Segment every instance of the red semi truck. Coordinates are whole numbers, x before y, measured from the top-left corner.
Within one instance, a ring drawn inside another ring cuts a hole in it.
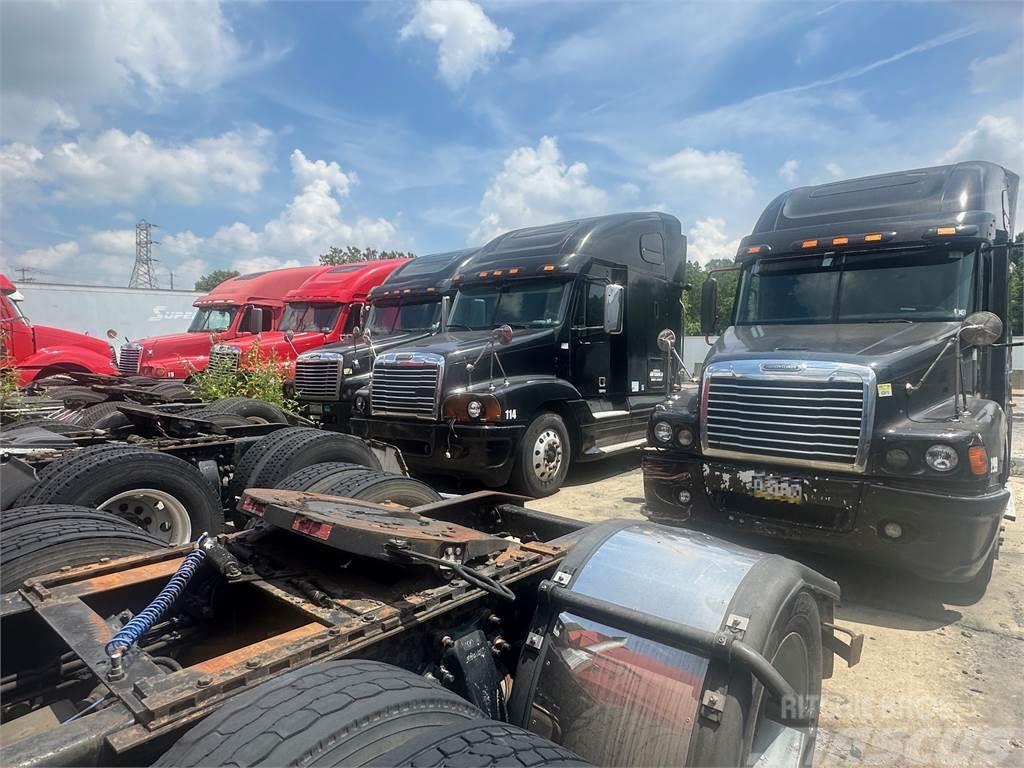
[[[261,359],[275,359],[291,376],[295,360],[301,353],[333,343],[350,334],[359,325],[363,307],[371,290],[382,282],[409,259],[392,259],[349,263],[326,268],[309,277],[303,284],[286,295],[284,315],[275,331],[215,345],[210,355],[211,365],[232,369],[238,367],[241,359],[258,345]]]
[[[0,273],[0,365],[16,367],[19,377],[19,385],[24,386],[37,378],[59,373],[74,372],[115,375],[117,371],[113,347],[103,340],[80,333],[57,328],[32,324],[18,306],[22,298],[15,285],[4,275]]]
[[[332,269],[324,266],[309,266],[246,274],[225,281],[194,303],[197,310],[187,332],[149,338],[127,343],[120,348],[119,369],[122,375],[139,375],[162,379],[187,379],[192,373],[206,369],[212,346],[220,342],[255,336],[260,333],[276,330],[283,317],[285,295],[314,275]]]

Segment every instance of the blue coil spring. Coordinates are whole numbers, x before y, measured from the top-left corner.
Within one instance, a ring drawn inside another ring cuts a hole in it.
[[[196,549],[184,558],[182,563],[167,584],[148,606],[118,631],[105,647],[106,654],[111,657],[120,650],[122,652],[128,650],[178,599],[206,556],[205,549]]]

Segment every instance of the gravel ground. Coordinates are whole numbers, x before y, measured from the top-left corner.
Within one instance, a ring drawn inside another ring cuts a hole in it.
[[[897,573],[789,552],[839,582],[844,593],[836,621],[867,636],[862,661],[857,667],[845,668],[839,659],[834,677],[825,682],[816,759],[817,766],[1024,766],[1024,519],[1007,525],[1006,537],[991,585],[983,598],[974,604],[960,604],[954,590]],[[590,521],[620,517],[639,518],[643,492],[638,457],[634,455],[574,468],[565,487],[554,496],[530,503],[530,507]],[[1024,500],[1024,477],[1010,480],[1016,497]],[[1014,431],[1024,439],[1024,424]]]

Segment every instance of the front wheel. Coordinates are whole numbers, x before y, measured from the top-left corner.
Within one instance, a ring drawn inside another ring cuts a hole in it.
[[[517,458],[510,484],[516,491],[531,497],[541,497],[553,494],[560,488],[567,474],[571,453],[568,432],[562,418],[557,414],[546,412],[536,417],[527,429],[519,445]]]

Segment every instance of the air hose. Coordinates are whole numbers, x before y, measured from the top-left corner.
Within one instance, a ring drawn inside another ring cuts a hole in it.
[[[124,653],[133,646],[162,616],[178,599],[202,562],[206,557],[207,551],[203,546],[204,534],[197,543],[197,549],[187,555],[167,584],[148,606],[121,628],[105,646],[105,651],[111,662],[111,666],[108,679],[117,680],[124,676],[122,661]]]

